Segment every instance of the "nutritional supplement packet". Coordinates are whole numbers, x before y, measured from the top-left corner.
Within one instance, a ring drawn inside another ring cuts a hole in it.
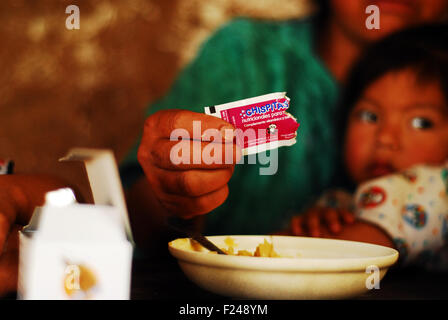
[[[296,143],[297,130],[300,125],[295,118],[285,111],[289,108],[290,103],[290,99],[286,96],[286,92],[278,92],[214,106],[205,107],[205,113],[222,119],[230,123],[237,129],[235,134],[237,144],[241,147],[243,155],[250,155],[284,146],[290,146]]]

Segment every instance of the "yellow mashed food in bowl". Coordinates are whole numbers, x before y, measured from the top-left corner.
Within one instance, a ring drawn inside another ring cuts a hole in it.
[[[273,247],[273,244],[264,239],[264,242],[258,245],[253,253],[247,250],[238,250],[236,253],[235,247],[236,247],[234,239],[228,236],[224,241],[228,248],[222,248],[223,251],[230,255],[246,256],[263,257],[280,257],[279,253],[276,253]]]
[[[256,247],[255,251],[252,252],[248,250],[236,250],[237,246],[234,239],[231,237],[226,237],[224,240],[224,244],[228,247],[220,247],[220,249],[229,255],[240,256],[266,257],[281,257],[274,249],[273,243],[267,241],[266,239]],[[215,251],[209,251],[203,247],[200,243],[190,238],[181,240],[188,241],[183,248],[188,249],[189,245],[193,251],[203,252],[201,251],[207,250],[209,253],[216,254],[218,253]]]

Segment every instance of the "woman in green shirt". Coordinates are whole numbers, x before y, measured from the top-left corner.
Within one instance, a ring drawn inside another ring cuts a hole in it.
[[[142,141],[122,164],[122,175],[129,190],[133,224],[138,230],[141,226],[143,235],[162,230],[163,217],[174,215],[188,218],[206,213],[204,230],[208,234],[263,234],[284,229],[292,213],[298,213],[317,194],[330,186],[338,168],[339,148],[335,138],[335,122],[338,86],[343,85],[347,71],[362,49],[373,41],[407,26],[441,19],[448,6],[447,2],[442,0],[402,2],[375,1],[381,13],[380,30],[366,28],[366,4],[362,1],[333,0],[321,1],[325,8],[325,18],[276,22],[259,21],[248,19],[237,19],[220,29],[201,48],[195,60],[184,69],[168,94],[162,99],[149,107]],[[219,128],[225,125],[221,120],[203,115],[204,107],[279,91],[286,91],[291,100],[289,111],[300,123],[296,145],[278,149],[278,169],[275,175],[259,175],[259,164],[248,164],[232,166],[216,166],[200,165],[176,167],[169,163],[169,150],[176,143],[169,140],[170,131],[179,127],[190,128],[193,120],[200,120],[203,128]],[[175,110],[171,108],[182,108],[190,111]]]

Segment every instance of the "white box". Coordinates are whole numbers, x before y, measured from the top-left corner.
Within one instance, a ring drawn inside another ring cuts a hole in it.
[[[113,154],[110,150],[87,149],[76,148],[71,150],[61,161],[84,161],[94,200],[95,205],[74,203],[63,204],[48,200],[45,205],[36,209],[29,224],[20,233],[20,247],[18,293],[19,299],[129,299],[133,248],[133,240],[117,166]],[[50,196],[60,196],[60,190],[59,195],[52,192]]]

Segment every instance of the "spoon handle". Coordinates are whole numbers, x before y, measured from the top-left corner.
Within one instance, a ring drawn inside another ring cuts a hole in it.
[[[193,239],[199,243],[207,249],[211,251],[214,251],[218,253],[219,254],[225,254],[223,255],[227,254],[210,241],[204,236],[198,233],[199,234],[192,234],[190,235],[192,239]]]
[[[169,217],[167,221],[168,226],[177,231],[187,235],[199,243],[208,250],[217,252],[219,254],[227,254],[215,245],[199,232],[193,229],[191,221],[186,221],[182,219],[175,217]]]

